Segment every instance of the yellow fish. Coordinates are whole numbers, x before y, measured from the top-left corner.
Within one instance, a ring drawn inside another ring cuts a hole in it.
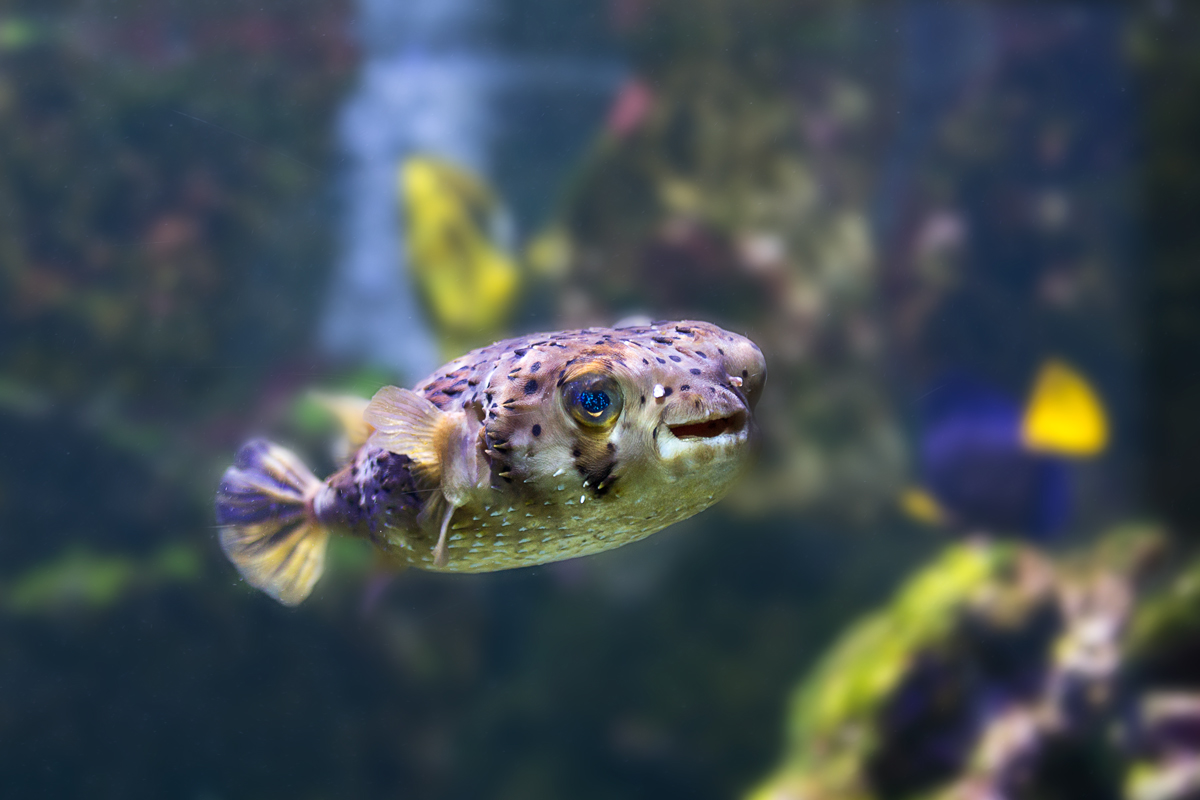
[[[411,275],[439,333],[444,357],[448,357],[473,344],[492,338],[503,328],[516,301],[521,277],[517,263],[499,243],[496,231],[500,221],[500,204],[492,191],[479,179],[447,161],[429,157],[410,157],[401,164],[397,181],[406,216],[405,239]]]
[[[762,352],[750,340],[705,322],[681,321],[611,329],[602,328],[534,334],[493,344],[450,362],[410,390],[385,386],[370,401],[337,400],[356,449],[346,466],[322,482],[285,448],[259,439],[244,446],[222,480],[215,503],[222,548],[248,582],[289,606],[304,600],[321,574],[330,533],[368,539],[395,564],[436,571],[483,572],[539,564],[595,553],[638,540],[697,513],[719,500],[749,465],[758,433],[752,413],[766,377]]]

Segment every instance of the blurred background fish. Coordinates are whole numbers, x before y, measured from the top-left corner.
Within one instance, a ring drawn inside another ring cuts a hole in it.
[[[901,497],[902,506],[910,516],[928,523],[950,525],[958,529],[1045,537],[1062,529],[1069,522],[1072,503],[1071,460],[1097,457],[1108,442],[1108,420],[1100,399],[1085,377],[1061,360],[1044,361],[1024,402],[962,372],[946,374],[923,398],[923,425],[918,456],[923,487],[909,489]]]
[[[479,176],[444,159],[412,155],[398,168],[398,186],[405,216],[404,233],[409,279],[415,284],[437,336],[442,357],[447,360],[481,344],[501,338],[518,300],[522,274],[512,254],[513,226],[501,202]]]

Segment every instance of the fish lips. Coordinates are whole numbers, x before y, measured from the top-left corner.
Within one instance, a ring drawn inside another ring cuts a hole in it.
[[[751,412],[741,399],[729,392],[722,391],[696,407],[695,401],[684,396],[664,408],[657,438],[660,455],[666,460],[707,452],[715,454],[743,448],[755,438],[756,429]]]

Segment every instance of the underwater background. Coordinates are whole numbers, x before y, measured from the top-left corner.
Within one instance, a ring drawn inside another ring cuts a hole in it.
[[[744,798],[754,800],[1200,798],[1200,231],[1200,8],[1182,2],[1066,3],[783,0],[202,0],[11,0],[0,12],[0,796],[13,797],[347,798]],[[329,472],[337,431],[310,399],[310,389],[370,394],[384,384],[411,385],[446,359],[510,334],[612,323],[634,315],[702,318],[748,335],[764,349],[771,377],[757,415],[768,440],[756,472],[715,508],[630,547],[576,561],[486,575],[401,574],[379,591],[367,548],[336,541],[326,576],[301,608],[286,609],[243,583],[218,547],[212,496],[241,442],[267,433]]]

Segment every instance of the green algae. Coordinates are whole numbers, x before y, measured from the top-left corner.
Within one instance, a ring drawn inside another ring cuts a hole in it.
[[[0,583],[0,604],[9,613],[20,616],[52,613],[69,609],[105,610],[138,592],[158,589],[169,584],[194,583],[203,573],[202,559],[197,546],[176,543],[165,546],[153,554],[143,557],[98,554],[83,548],[72,548],[53,561],[36,566],[13,578]]]

